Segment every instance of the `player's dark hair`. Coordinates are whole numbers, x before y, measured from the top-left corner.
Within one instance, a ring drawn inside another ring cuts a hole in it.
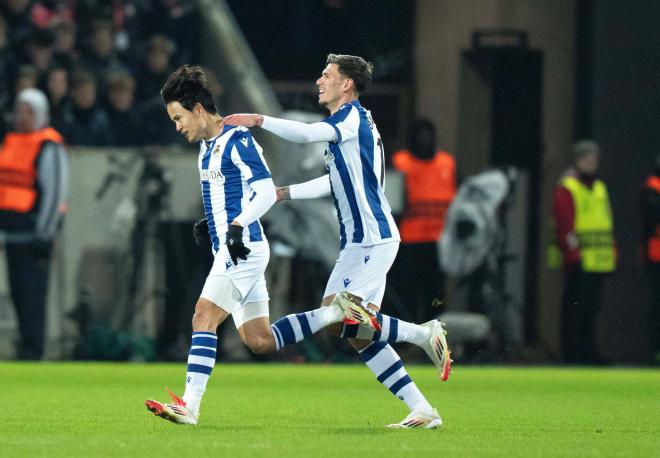
[[[218,113],[210,91],[207,76],[203,68],[199,66],[185,64],[181,66],[169,76],[161,91],[161,96],[165,104],[172,102],[178,102],[187,110],[191,111],[195,104],[200,103],[205,110],[210,113]]]
[[[371,82],[373,73],[373,64],[360,57],[356,56],[336,54],[329,54],[326,61],[326,65],[331,64],[336,64],[340,73],[345,76],[352,79],[354,83],[358,93],[362,93],[368,87]]]

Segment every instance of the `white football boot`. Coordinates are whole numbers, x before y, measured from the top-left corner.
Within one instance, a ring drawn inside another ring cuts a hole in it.
[[[436,408],[431,412],[425,412],[414,410],[409,413],[401,422],[387,425],[386,427],[392,429],[410,429],[414,428],[433,429],[440,427],[443,423],[441,418],[438,413]]]
[[[186,424],[197,425],[198,421],[198,417],[193,414],[186,406],[185,401],[167,389],[173,401],[172,403],[163,403],[153,400],[148,400],[144,402],[148,410],[154,413],[155,415],[178,424]]]
[[[343,291],[338,293],[337,293],[333,301],[335,303],[339,306],[344,314],[344,323],[349,324],[361,324],[370,327],[376,331],[381,331],[381,326],[374,312],[362,305],[360,298],[348,292]]]
[[[447,381],[451,372],[451,363],[453,362],[449,348],[445,337],[447,333],[443,326],[444,324],[437,320],[432,320],[421,325],[430,329],[430,340],[422,347],[437,368],[442,381]]]

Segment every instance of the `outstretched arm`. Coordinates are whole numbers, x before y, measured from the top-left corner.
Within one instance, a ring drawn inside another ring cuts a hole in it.
[[[326,122],[318,122],[309,124],[297,121],[288,120],[266,116],[259,114],[234,114],[223,117],[224,122],[229,125],[235,125],[249,127],[253,127],[258,126],[286,140],[299,143],[322,142],[320,141],[332,142],[337,141],[337,134],[334,128]]]
[[[313,199],[323,197],[329,195],[331,191],[329,175],[327,174],[317,178],[303,183],[277,188],[277,201],[297,199]]]

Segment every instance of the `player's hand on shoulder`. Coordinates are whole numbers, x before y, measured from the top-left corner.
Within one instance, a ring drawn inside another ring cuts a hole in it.
[[[289,186],[284,186],[286,187],[276,187],[276,202],[278,202],[291,199]]]
[[[258,114],[239,113],[241,114],[234,114],[228,115],[223,118],[225,124],[231,125],[238,126],[250,127],[261,126],[263,122],[263,115]]]
[[[238,259],[246,260],[248,254],[252,251],[243,244],[243,227],[235,224],[229,224],[226,239],[226,244],[232,261],[236,266],[238,263]]]

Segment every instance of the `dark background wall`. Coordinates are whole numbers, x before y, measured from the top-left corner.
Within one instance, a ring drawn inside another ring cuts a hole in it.
[[[647,322],[648,300],[646,279],[643,274],[639,253],[640,233],[638,197],[642,184],[651,171],[654,158],[660,151],[660,32],[660,1],[639,1],[623,2],[613,0],[589,0],[586,10],[592,9],[592,28],[590,65],[584,69],[591,77],[591,87],[585,86],[586,95],[578,93],[578,101],[587,101],[579,108],[589,115],[577,119],[576,131],[580,134],[590,134],[603,146],[602,175],[609,186],[614,214],[620,261],[619,268],[606,286],[600,332],[601,349],[606,350],[609,358],[618,361],[636,362],[645,357],[648,350]]]
[[[412,75],[414,1],[385,0],[271,0],[228,0],[228,4],[240,25],[246,38],[268,78],[275,80],[289,79],[308,80],[312,84],[319,75],[325,63],[325,57],[329,52],[359,55],[372,60],[378,69],[375,78],[375,82],[410,82]]]

